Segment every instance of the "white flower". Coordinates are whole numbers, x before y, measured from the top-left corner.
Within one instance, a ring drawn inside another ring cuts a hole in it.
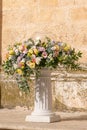
[[[48,58],[52,58],[52,54],[49,54]]]
[[[17,69],[18,68],[17,64],[13,64],[14,69]]]
[[[14,47],[13,49],[15,52],[16,48],[16,47]]]
[[[56,47],[54,46],[50,49],[52,50],[56,50]]]
[[[53,57],[51,53],[48,57],[50,60],[51,62],[53,59]]]
[[[34,42],[30,41],[26,44],[28,45],[32,45],[33,43]]]
[[[33,45],[33,43],[29,38],[26,42],[25,40],[24,43],[26,46]]]
[[[32,49],[35,49],[36,48],[35,44],[33,47],[32,45]]]
[[[41,57],[37,57],[36,60],[36,64],[38,65],[40,63],[41,59]]]
[[[9,54],[9,60],[13,59],[12,58],[11,54],[10,56]]]
[[[40,36],[37,36],[36,39],[38,42],[40,40]]]
[[[20,53],[19,52],[18,49],[16,49],[14,50],[16,55]]]
[[[25,58],[24,57],[21,61],[21,62],[25,62]]]
[[[36,40],[35,42],[35,46],[37,46],[39,44],[39,40]]]
[[[37,58],[36,57],[33,53],[31,57],[33,60],[33,58]]]

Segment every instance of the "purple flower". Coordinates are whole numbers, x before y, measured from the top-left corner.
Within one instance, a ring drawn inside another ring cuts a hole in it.
[[[55,41],[53,39],[51,42],[51,45],[54,45],[55,43]]]
[[[64,44],[62,42],[58,42],[58,45],[61,46]]]
[[[45,51],[45,48],[44,47],[40,47],[37,49],[41,52]]]
[[[21,54],[17,59],[17,63],[19,63],[21,61],[25,54]]]

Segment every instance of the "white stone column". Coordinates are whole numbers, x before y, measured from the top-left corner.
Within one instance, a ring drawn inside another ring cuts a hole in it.
[[[52,96],[51,81],[51,71],[48,69],[42,69],[41,72],[40,76],[39,76],[37,80],[36,78],[35,92],[35,96],[34,107],[34,111],[30,114],[32,115],[28,115],[26,118],[26,121],[35,122],[54,122],[59,120],[60,119],[58,115],[57,117],[53,111],[52,113]]]

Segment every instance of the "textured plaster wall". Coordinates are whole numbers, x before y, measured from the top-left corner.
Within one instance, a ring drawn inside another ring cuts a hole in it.
[[[57,110],[61,110],[61,111],[65,110],[72,111],[87,111],[87,70],[86,73],[82,72],[72,72],[60,71],[56,72],[58,71],[54,72],[54,74],[52,82],[53,94],[54,104],[54,108]]]
[[[81,60],[79,61],[82,63],[86,63],[87,65],[87,0],[3,0],[2,3],[3,7],[2,14],[2,59],[4,59],[7,48],[7,46],[11,44],[11,45],[18,41],[23,41],[32,36],[38,32],[45,33],[49,35],[47,36],[51,36],[60,41],[62,41],[68,43],[73,47],[74,47],[78,50],[79,49],[83,52],[83,56]],[[63,80],[57,76],[57,78],[52,81],[53,91],[54,107],[58,110],[87,110],[87,75],[84,73],[80,72],[81,77],[79,78],[79,82],[78,80],[73,74],[68,77],[65,75],[67,78],[65,82],[64,77],[62,77]],[[33,90],[29,97],[19,91],[18,90],[16,84],[8,80],[8,82],[5,82],[1,83],[2,89],[2,98],[1,100],[2,106],[7,107],[12,107],[20,105],[21,106],[28,106],[30,109],[33,105]],[[69,79],[73,79],[70,82]],[[77,77],[80,75],[78,73]],[[85,79],[84,81],[84,77],[85,75]],[[1,21],[1,16],[0,19]],[[75,77],[74,79],[72,78]]]
[[[87,70],[86,73],[82,72],[67,72],[63,70],[59,70],[54,72],[53,71],[51,80],[52,86],[53,104],[53,109],[57,111],[87,111]],[[5,107],[11,108],[19,106],[31,109],[33,109],[34,99],[34,87],[35,83],[33,79],[31,83],[30,82],[31,89],[30,87],[31,92],[30,93],[26,95],[26,94],[20,91],[19,90],[16,83],[12,78],[12,77],[7,79],[5,76],[5,75],[2,74],[1,80],[2,92],[1,104],[4,108]]]
[[[75,49],[80,49],[83,53],[83,57],[81,60],[81,62],[87,63],[87,0],[3,0],[3,14],[2,12],[3,17],[2,42],[2,57],[4,57],[7,47],[10,44],[12,44],[17,41],[22,41],[28,38],[37,32],[41,32],[53,34],[58,40],[71,44],[71,46],[77,48]]]
[[[1,66],[2,53],[1,49],[2,45],[2,0],[0,2],[0,64]],[[1,84],[0,86],[0,100],[1,98]],[[1,99],[0,101],[0,107],[1,105]],[[0,71],[1,73],[1,69]]]

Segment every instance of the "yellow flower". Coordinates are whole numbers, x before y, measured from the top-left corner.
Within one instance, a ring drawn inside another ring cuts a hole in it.
[[[25,66],[20,67],[23,69],[24,69]]]
[[[24,72],[20,69],[17,69],[16,72],[20,75],[24,74],[22,73]]]
[[[9,49],[9,54],[12,55],[16,54],[15,53],[13,49],[11,49],[10,51]]]
[[[28,61],[27,64],[31,69],[35,68],[35,63],[33,62]]]
[[[64,51],[66,51],[70,50],[71,46],[70,48],[70,45],[66,45],[64,48]]]
[[[21,62],[21,68],[24,69],[25,65],[25,63],[23,62]]]
[[[36,48],[33,50],[36,55],[38,54],[38,50]]]
[[[27,53],[27,56],[30,57],[32,55],[29,53]]]
[[[21,62],[21,65],[24,66],[26,64],[23,62]]]
[[[33,54],[33,50],[31,49],[29,49],[27,56],[31,56]]]
[[[22,43],[18,42],[20,43],[16,43],[16,45],[22,45]]]
[[[43,47],[47,47],[48,45],[45,41],[43,44]]]
[[[29,49],[28,53],[33,54],[33,50],[31,49]]]
[[[59,51],[59,46],[57,45],[55,45],[57,51],[58,49]]]
[[[31,49],[30,48],[27,54],[28,57],[29,55],[29,57],[33,54],[33,50]]]
[[[20,66],[23,70],[25,66],[25,63],[21,61],[19,64],[19,68]]]

